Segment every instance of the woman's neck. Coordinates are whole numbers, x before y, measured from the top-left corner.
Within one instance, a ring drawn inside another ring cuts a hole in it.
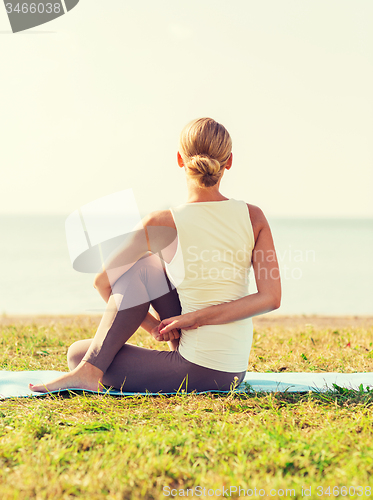
[[[223,196],[219,197],[212,197],[206,198],[198,197],[188,197],[187,202],[188,203],[208,202],[217,201],[225,201],[229,199]]]
[[[188,192],[187,203],[204,202],[211,201],[221,201],[228,200],[228,198],[224,196],[220,193],[219,188],[220,182],[216,185],[209,188],[203,188],[196,185],[195,182],[187,182]]]

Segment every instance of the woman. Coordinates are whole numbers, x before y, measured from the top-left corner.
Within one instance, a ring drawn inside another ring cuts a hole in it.
[[[181,133],[178,166],[185,169],[188,192],[187,203],[170,210],[153,212],[142,221],[146,237],[140,232],[135,232],[131,241],[113,257],[102,272],[96,276],[95,286],[108,305],[94,338],[75,342],[68,351],[68,364],[71,371],[45,385],[30,385],[30,390],[43,392],[66,388],[79,388],[99,391],[108,386],[128,392],[172,392],[182,388],[188,391],[228,390],[234,382],[238,384],[244,379],[251,347],[253,330],[251,317],[276,309],[280,306],[281,290],[278,264],[269,225],[262,211],[256,206],[237,200],[227,198],[219,192],[222,177],[232,166],[232,143],[228,132],[222,125],[209,118],[200,118],[189,123]],[[140,325],[160,341],[168,341],[170,350],[162,351],[141,348],[126,343]],[[248,296],[248,271],[253,265],[258,292]],[[148,312],[150,303],[158,314],[158,320]],[[169,238],[172,231],[177,234],[177,238]],[[155,255],[161,251],[162,259]]]

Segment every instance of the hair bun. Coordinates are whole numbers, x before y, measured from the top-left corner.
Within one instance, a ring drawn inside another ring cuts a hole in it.
[[[223,125],[210,118],[200,118],[191,122],[185,126],[180,135],[179,147],[179,151],[187,171],[187,175],[194,179],[199,186],[204,187],[210,187],[216,184],[220,180],[223,170],[231,156],[232,142],[228,132]]]
[[[208,187],[214,185],[219,180],[220,176],[220,164],[218,160],[214,159],[209,156],[205,154],[197,154],[199,155],[194,155],[189,159],[188,166],[194,178],[198,178],[200,182],[203,186]]]
[[[195,155],[190,158],[190,163],[198,169],[201,173],[209,175],[213,175],[217,174],[220,170],[220,164],[218,160],[214,159],[209,156],[205,154],[198,154],[200,155]]]

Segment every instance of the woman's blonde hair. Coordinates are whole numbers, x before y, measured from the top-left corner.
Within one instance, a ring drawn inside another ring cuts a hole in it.
[[[230,135],[223,125],[210,118],[201,118],[192,121],[185,126],[180,135],[179,151],[189,175],[196,181],[198,185],[205,187],[211,187],[217,183],[221,175],[222,170],[230,157],[232,148],[232,143]]]

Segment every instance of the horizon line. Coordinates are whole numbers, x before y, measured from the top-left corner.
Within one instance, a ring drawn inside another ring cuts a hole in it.
[[[297,215],[285,214],[277,215],[266,213],[266,217],[272,219],[367,219],[365,220],[373,219],[373,214],[365,214],[349,215],[343,214],[339,215],[331,214],[305,214]],[[53,213],[43,212],[7,212],[1,213],[0,211],[0,217],[13,216],[38,217],[42,216],[47,217],[68,217],[72,212],[57,212]],[[145,217],[148,213],[143,213],[145,214],[140,214],[141,218]]]

